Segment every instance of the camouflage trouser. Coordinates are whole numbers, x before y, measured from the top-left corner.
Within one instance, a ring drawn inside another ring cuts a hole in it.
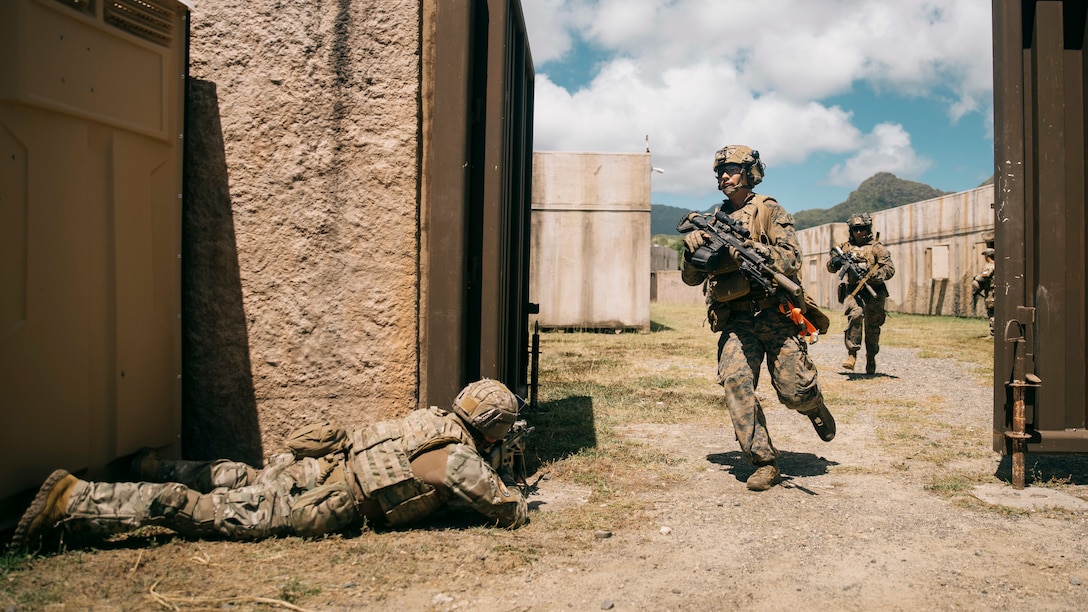
[[[159,483],[112,483],[79,481],[70,498],[62,528],[75,535],[101,537],[149,525],[160,525],[190,536],[219,536],[235,539],[252,539],[286,534],[315,535],[336,531],[358,521],[359,515],[335,457],[293,459],[292,455],[277,455],[259,472],[244,464],[227,461],[199,462],[166,462],[159,474],[171,475],[178,481]]]
[[[725,399],[742,452],[755,465],[767,464],[777,460],[778,454],[771,441],[762,408],[755,394],[762,363],[765,357],[772,384],[780,401],[789,408],[807,415],[819,410],[825,403],[817,382],[817,371],[807,354],[807,344],[797,336],[797,326],[777,310],[765,310],[755,315],[742,312],[732,312],[720,336],[718,348],[718,376],[724,390]]]
[[[862,300],[855,296],[846,298],[844,302],[846,308],[847,328],[844,335],[845,346],[851,354],[856,354],[862,346],[863,332],[864,328],[864,347],[867,355],[876,355],[879,351],[879,343],[882,326],[886,320],[885,303],[885,298],[868,298]]]

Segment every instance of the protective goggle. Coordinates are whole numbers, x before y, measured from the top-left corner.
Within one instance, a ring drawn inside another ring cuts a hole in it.
[[[716,176],[720,178],[724,175],[733,176],[731,175],[740,174],[743,170],[743,166],[735,163],[727,163],[717,166],[715,169]]]

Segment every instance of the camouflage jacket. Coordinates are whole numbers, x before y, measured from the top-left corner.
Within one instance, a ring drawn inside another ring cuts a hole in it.
[[[527,505],[519,489],[508,489],[486,460],[482,457],[470,432],[457,415],[435,408],[413,411],[404,418],[381,421],[348,435],[347,454],[352,488],[358,487],[358,493],[371,502],[377,502],[386,520],[392,525],[401,525],[419,520],[434,513],[454,496],[500,526],[517,527],[527,522]]]
[[[839,246],[847,256],[852,256],[856,260],[866,262],[866,271],[873,270],[867,282],[877,288],[882,287],[885,282],[894,276],[895,269],[888,249],[877,240],[874,239],[863,245],[856,245],[848,241]],[[827,267],[829,272],[837,272],[829,260]],[[847,275],[843,282],[852,287],[856,282],[852,283]]]

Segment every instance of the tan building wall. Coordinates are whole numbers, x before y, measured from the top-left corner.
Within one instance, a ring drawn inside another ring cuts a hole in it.
[[[978,188],[873,213],[873,229],[890,252],[897,273],[887,284],[890,295],[886,305],[890,312],[958,316],[986,316],[981,300],[972,308],[970,282],[984,264],[981,252],[994,235],[993,185]],[[829,249],[847,239],[846,225],[838,222],[797,232],[803,255],[803,282],[805,288],[822,307],[840,308],[837,297],[838,276],[825,271]]]
[[[63,3],[52,0],[6,0],[0,3],[0,414],[0,522],[26,507],[8,496],[36,487],[55,467],[100,474],[110,460],[146,445],[180,448],[182,366],[180,280],[183,107],[186,6],[172,0],[161,0],[142,6],[144,21],[134,22],[127,8],[113,3]]]
[[[663,304],[705,304],[706,300],[702,284],[695,286],[689,286],[683,282],[681,270],[656,270],[651,273],[651,301]]]
[[[13,438],[0,445],[0,520],[26,506],[9,493],[29,493],[53,467],[94,477],[123,471],[129,454],[145,445],[194,459],[228,457],[259,463],[295,427],[322,418],[351,427],[427,405],[448,405],[463,383],[486,375],[524,392],[528,355],[528,250],[534,71],[518,0],[377,0],[343,3],[142,0],[138,3],[11,0],[0,5],[0,149],[6,162],[0,169],[0,404]]]
[[[533,168],[530,300],[540,306],[538,321],[543,328],[636,328],[649,331],[650,271],[650,155],[564,152],[533,152]]]

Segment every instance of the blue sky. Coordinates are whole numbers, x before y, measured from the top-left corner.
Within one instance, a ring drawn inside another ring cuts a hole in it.
[[[724,144],[747,144],[761,151],[768,174],[756,191],[776,197],[789,211],[835,206],[865,179],[882,170],[950,192],[974,188],[993,174],[991,0],[583,0],[522,0],[536,74],[534,150],[544,151],[644,152],[648,135],[654,165],[665,172],[652,174],[652,203],[703,210],[721,200],[711,169],[713,153]]]

